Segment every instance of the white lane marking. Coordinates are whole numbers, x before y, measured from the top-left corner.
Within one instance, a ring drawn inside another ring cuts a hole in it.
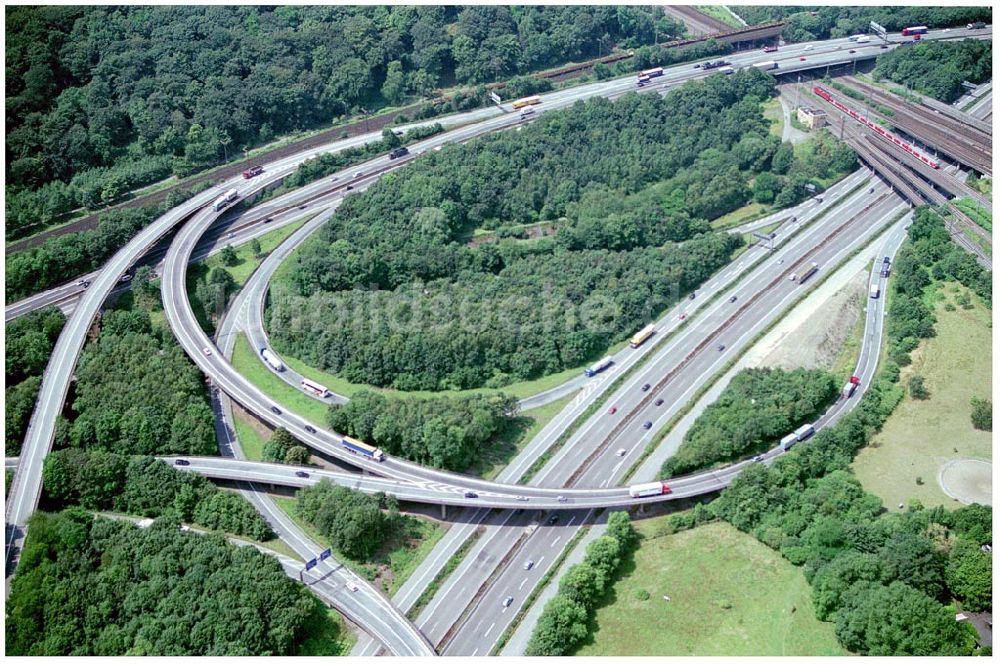
[[[562,539],[562,535],[554,540],[550,546],[550,548],[554,547]]]

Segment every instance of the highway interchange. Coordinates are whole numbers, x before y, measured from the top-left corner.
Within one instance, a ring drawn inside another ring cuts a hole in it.
[[[777,232],[773,254],[759,245],[707,282],[694,301],[682,301],[657,322],[657,336],[637,351],[627,349],[616,356],[615,370],[588,381],[577,379],[562,388],[566,394],[582,386],[579,397],[527,446],[534,452],[551,444],[566,425],[600,398],[618,407],[618,418],[602,410],[590,417],[527,486],[516,485],[534,458],[522,452],[494,483],[429,469],[394,459],[375,465],[343,452],[338,437],[314,423],[315,435],[305,430],[309,422],[280,405],[239,375],[194,320],[184,283],[187,263],[207,246],[218,248],[223,230],[211,230],[218,215],[204,206],[225,189],[236,185],[244,198],[281,179],[317,150],[267,165],[266,176],[250,181],[231,181],[197,196],[158,219],[91,277],[88,289],[71,286],[41,294],[63,303],[71,293],[79,298],[50,360],[7,506],[9,559],[41,490],[41,463],[51,444],[55,417],[61,410],[71,374],[91,322],[125,271],[175,226],[191,216],[171,242],[163,264],[163,297],[167,319],[181,344],[217,387],[273,426],[284,426],[314,449],[387,477],[382,478],[309,469],[311,482],[324,474],[370,491],[388,485],[403,499],[447,505],[532,508],[527,512],[477,510],[450,531],[446,548],[462,541],[461,532],[485,523],[487,533],[418,618],[419,633],[378,591],[354,594],[344,590],[346,576],[333,583],[324,578],[340,609],[360,623],[393,625],[393,629],[379,630],[378,638],[394,654],[432,654],[429,644],[448,639],[442,654],[485,654],[484,644],[492,644],[560,550],[591,509],[638,504],[617,483],[649,440],[683,406],[700,385],[740,352],[752,338],[791,305],[802,291],[786,275],[812,260],[830,268],[862,247],[904,209],[898,199],[861,172],[826,194],[827,200],[802,206],[796,222],[786,222]],[[298,241],[280,250],[283,258],[331,212],[346,190],[331,191],[329,177],[266,204],[291,208],[280,220],[286,223],[306,213],[298,209],[327,210],[292,237]],[[452,117],[446,124],[465,125],[411,147],[413,155],[520,123],[517,115],[491,108]],[[295,486],[288,468],[231,460],[191,459],[190,469],[215,477]],[[782,72],[876,56],[879,48],[847,57],[845,40],[830,40],[809,53],[808,62],[800,61],[801,44],[782,48]],[[565,107],[595,93],[613,97],[635,89],[634,78],[628,77],[547,94],[539,112]],[[749,461],[725,469],[672,481],[670,499],[718,491]],[[235,311],[251,335],[259,322],[260,302],[269,273]],[[344,186],[360,170],[359,190],[391,163],[384,156],[337,175]],[[654,87],[661,90],[706,74],[684,65],[669,69]],[[234,242],[263,234],[277,224],[252,226],[269,212],[253,207]],[[561,521],[524,538],[526,525],[542,516],[536,510],[566,510]],[[531,571],[512,564],[494,574],[500,551],[506,557],[517,547],[516,556],[535,556]],[[876,336],[874,353],[862,351],[859,375],[869,382],[878,356]],[[728,56],[735,67],[775,57],[754,52]],[[640,362],[646,361],[625,384],[608,396],[615,378]],[[869,309],[868,334],[880,325],[881,298]],[[316,546],[287,534],[299,555],[315,554]],[[478,578],[490,585],[473,605],[469,585]],[[838,212],[813,221],[844,192]],[[512,593],[517,603],[499,612],[499,598]],[[335,144],[330,150],[357,144],[361,137]],[[856,193],[845,193],[857,180],[866,181]],[[470,487],[479,491],[477,500],[463,497]],[[646,393],[637,388],[646,382],[657,386]],[[459,618],[468,629],[452,629]],[[374,648],[364,639],[358,650]],[[654,406],[658,394],[667,405]]]

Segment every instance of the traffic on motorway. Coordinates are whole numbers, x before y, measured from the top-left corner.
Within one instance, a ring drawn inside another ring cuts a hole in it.
[[[430,150],[533,120],[537,115],[597,94],[613,98],[638,89],[660,91],[734,67],[754,66],[778,75],[875,57],[885,47],[842,40],[792,46],[779,52],[734,53],[724,64],[709,61],[658,70],[518,100],[508,109],[490,108],[454,116],[445,123],[459,128],[353,167],[331,179],[326,178],[235,216],[228,210],[282,180],[308,158],[376,138],[370,134],[275,161],[200,194],[157,219],[93,275],[5,307],[6,320],[51,303],[66,307],[71,313],[45,372],[32,422],[20,458],[6,462],[16,470],[7,505],[7,558],[15,560],[41,493],[42,468],[89,327],[110,293],[126,287],[130,270],[141,258],[156,264],[162,255],[162,293],[166,320],[184,350],[215,386],[269,425],[285,427],[312,449],[371,474],[253,462],[236,458],[164,457],[178,469],[224,480],[301,488],[324,479],[368,493],[384,492],[412,502],[464,507],[503,508],[478,546],[508,552],[515,543],[522,547],[517,563],[499,571],[490,592],[465,613],[463,623],[481,625],[483,614],[500,612],[506,616],[485,628],[466,629],[448,643],[445,654],[467,654],[498,637],[528,596],[523,585],[540,579],[557,559],[559,540],[564,542],[599,508],[632,506],[696,496],[724,489],[747,465],[769,462],[848,412],[871,382],[878,359],[883,309],[882,293],[889,268],[878,264],[871,277],[865,339],[853,381],[844,386],[843,397],[818,421],[791,433],[766,453],[727,467],[663,481],[643,476],[643,467],[632,467],[656,436],[698,390],[829,271],[877,237],[904,209],[898,198],[860,172],[826,194],[829,200],[812,200],[785,219],[766,245],[763,241],[650,326],[637,332],[629,347],[600,361],[532,405],[579,391],[577,399],[525,449],[535,453],[591,405],[604,398],[608,407],[588,418],[526,485],[517,484],[534,459],[521,454],[495,482],[429,468],[387,455],[374,446],[327,429],[287,408],[241,375],[198,324],[186,292],[187,265],[229,243],[245,242],[300,217],[306,209],[331,213],[343,198]],[[397,655],[429,655],[453,624],[439,613],[437,626],[423,632],[384,597],[347,572],[332,571],[333,576],[315,579],[345,612],[381,626],[370,633]],[[263,363],[310,396],[332,403],[345,400],[322,385],[290,371],[266,341],[261,315],[268,282],[276,266],[327,219],[323,215],[290,237],[248,284],[234,324],[249,334]],[[904,237],[902,221],[895,223],[878,251],[890,260]],[[470,606],[457,583],[441,589],[459,608]],[[564,530],[552,544],[536,535],[538,525]],[[179,225],[177,235],[158,253],[154,248]],[[300,554],[316,547],[300,539]],[[852,194],[859,181],[867,185]]]

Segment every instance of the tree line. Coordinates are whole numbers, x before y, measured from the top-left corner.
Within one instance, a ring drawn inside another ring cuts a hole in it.
[[[720,517],[775,549],[803,570],[813,589],[813,603],[819,618],[835,623],[839,642],[851,652],[867,655],[968,655],[975,651],[975,631],[956,620],[950,600],[958,600],[972,611],[991,607],[991,556],[980,547],[992,542],[991,508],[975,504],[950,512],[941,507],[926,509],[913,500],[904,513],[887,513],[877,497],[866,492],[849,470],[853,455],[875,435],[903,397],[898,373],[921,338],[933,335],[933,316],[918,296],[942,279],[956,279],[979,292],[988,293],[989,275],[972,257],[952,243],[940,217],[927,207],[917,209],[907,242],[896,257],[887,323],[888,359],[855,409],[770,465],[751,464],[717,500],[671,521],[675,530]]]
[[[77,507],[54,514],[36,512],[30,522],[29,533],[6,606],[5,639],[8,655],[33,656],[204,656],[293,655],[308,636],[305,629],[315,605],[307,590],[285,575],[280,563],[250,547],[238,547],[226,542],[221,535],[200,536],[179,531],[177,519],[159,518],[146,530],[127,522],[98,518]]]
[[[379,549],[396,529],[400,528],[403,517],[399,512],[396,499],[383,493],[371,495],[333,484],[325,478],[317,484],[300,489],[296,494],[296,513],[315,527],[339,552],[357,561],[368,561]]]
[[[935,29],[981,21],[988,23],[992,22],[992,13],[989,7],[909,6],[891,6],[887,7],[869,6],[788,6],[767,5],[763,6],[741,6],[737,13],[751,25],[784,19],[788,22],[781,35],[786,42],[797,42],[831,38],[840,38],[870,32],[869,22],[874,21],[891,32],[900,32],[904,27],[925,25]]]
[[[901,84],[944,102],[951,103],[964,94],[963,82],[980,83],[990,78],[992,74],[992,45],[990,41],[964,40],[957,42],[931,41],[911,44],[904,48],[899,48],[879,56],[872,74],[876,79],[886,79]]]
[[[716,401],[702,412],[688,430],[678,451],[663,463],[660,477],[673,477],[709,467],[717,463],[733,461],[745,456],[765,451],[776,445],[778,440],[802,424],[814,421],[838,395],[838,387],[832,374],[820,369],[751,368],[738,372]]]
[[[26,314],[5,325],[5,456],[15,456],[19,454],[23,439],[40,390],[42,375],[48,363],[55,344],[66,322],[66,316],[56,307],[50,306]]]
[[[630,554],[637,542],[637,536],[632,526],[627,512],[619,511],[609,515],[605,534],[589,543],[583,561],[570,567],[560,581],[557,595],[547,602],[535,626],[525,651],[526,656],[562,656],[570,654],[588,635],[594,609],[615,580],[621,562]]]
[[[397,455],[424,465],[460,472],[467,469],[501,431],[507,426],[517,407],[515,398],[501,394],[474,395],[459,397],[395,398],[363,390],[354,394],[347,404],[330,406],[328,423],[331,428],[379,447],[388,455]]]
[[[5,294],[8,301],[14,301],[48,289],[100,268],[112,255],[127,244],[139,231],[165,212],[212,186],[206,181],[187,190],[171,192],[160,205],[110,210],[101,215],[96,229],[69,233],[48,239],[38,246],[7,256],[5,267]]]
[[[277,427],[262,449],[262,462],[281,463],[293,465],[305,465],[309,462],[310,453],[308,449],[292,436],[290,432],[283,427]]]
[[[463,6],[373,7],[23,7],[11,12],[6,24],[8,73],[7,194],[8,238],[80,206],[92,207],[108,203],[130,190],[174,175],[183,177],[286,133],[328,124],[347,115],[363,113],[433,95],[436,87],[488,82],[609,53],[615,46],[626,49],[679,35],[684,28],[655,7],[537,7]],[[27,223],[10,225],[12,216]]]
[[[400,134],[403,130],[383,129],[381,140],[366,143],[360,146],[343,149],[336,152],[328,152],[307,160],[300,164],[293,173],[284,179],[279,187],[265,191],[253,201],[256,206],[262,202],[298,188],[355,164],[384,154],[395,148],[408,145],[428,138],[445,131],[440,122],[429,125],[414,127]]]
[[[60,507],[79,505],[88,510],[109,510],[147,517],[166,517],[220,531],[250,537],[262,542],[275,536],[265,521],[240,494],[220,489],[207,479],[194,473],[182,472],[151,456],[121,454],[98,449],[87,450],[70,448],[51,452],[45,459],[43,476],[46,499]]]
[[[273,285],[268,315],[270,332],[278,349],[360,382],[412,390],[496,386],[577,365],[600,354],[610,341],[635,331],[671,301],[662,294],[684,295],[725,262],[739,240],[708,237],[706,220],[745,205],[754,194],[747,183],[777,164],[786,171],[795,164],[793,152],[769,135],[759,104],[774,93],[773,79],[762,72],[751,70],[689,83],[667,95],[628,95],[615,102],[595,98],[565,111],[547,113],[518,132],[505,132],[426,155],[401,172],[387,175],[362,194],[348,197],[330,222],[296,252],[291,269]],[[474,334],[458,329],[426,332],[417,326],[391,338],[373,317],[386,313],[407,322],[425,303],[443,310],[442,320],[460,321],[453,311],[458,305],[501,316],[505,304],[512,311],[504,325],[484,326]],[[577,314],[568,329],[543,334],[531,322],[553,316],[558,306],[580,306],[584,296],[602,297],[623,313],[596,333],[584,329],[583,316]],[[557,226],[555,238],[526,242],[475,243],[473,231],[542,221]],[[804,176],[772,178],[772,182],[792,202],[805,195]],[[540,294],[530,302],[506,304],[526,293]],[[848,160],[815,159],[816,163],[854,164],[850,151]]]

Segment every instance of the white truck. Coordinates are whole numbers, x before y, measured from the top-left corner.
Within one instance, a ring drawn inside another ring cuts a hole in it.
[[[811,436],[815,433],[815,429],[813,424],[804,424],[798,428],[794,432],[797,441],[800,442]]]
[[[265,347],[260,349],[260,353],[264,361],[273,369],[278,372],[282,372],[285,370],[285,366],[275,354]]]
[[[780,442],[781,449],[786,451],[789,449],[796,443],[798,439],[794,433],[790,433],[782,438]]]
[[[871,299],[875,299],[879,298],[880,292],[880,287],[877,283],[870,286],[869,295]]]
[[[588,377],[592,377],[603,371],[613,363],[613,358],[609,356],[602,359],[596,363],[585,369],[584,374]]]
[[[235,189],[230,189],[213,202],[213,209],[216,211],[220,211],[238,198],[238,191]]]
[[[629,487],[629,495],[634,498],[646,497],[666,494],[672,492],[666,483],[657,481],[658,482],[652,482],[634,485]]]

